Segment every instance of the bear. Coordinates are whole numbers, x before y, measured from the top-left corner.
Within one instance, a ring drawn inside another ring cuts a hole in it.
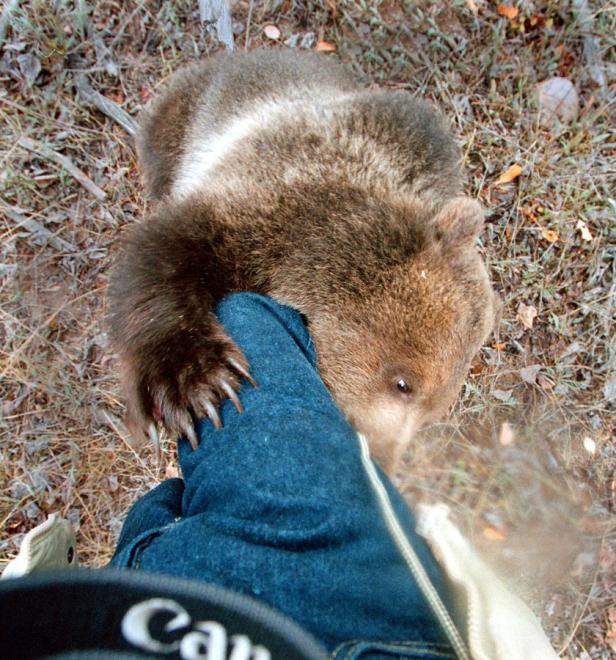
[[[215,318],[214,306],[227,292],[258,291],[300,311],[314,340],[320,376],[353,427],[367,438],[373,457],[391,474],[416,430],[444,415],[459,392],[473,358],[493,328],[497,300],[476,244],[484,222],[481,204],[465,195],[460,153],[445,120],[435,108],[403,91],[364,88],[332,56],[278,49],[259,49],[248,52],[223,53],[176,71],[142,113],[136,148],[153,208],[148,217],[128,230],[111,275],[108,294],[110,337],[119,358],[127,403],[127,424],[132,434],[157,440],[159,425],[197,445],[194,419],[208,416],[219,427],[218,404],[227,396],[241,412],[241,380],[252,382],[249,363]]]

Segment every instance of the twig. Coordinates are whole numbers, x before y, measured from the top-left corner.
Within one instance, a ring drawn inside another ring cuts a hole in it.
[[[12,401],[5,401],[0,407],[0,417],[7,418],[17,411],[26,397],[37,387],[36,383],[29,383],[21,384],[18,392]]]
[[[252,17],[254,0],[249,0],[249,6],[247,19],[246,23],[245,40],[244,49],[248,51],[250,40],[249,41],[251,22]]]
[[[577,17],[583,35],[584,53],[586,62],[591,78],[599,87],[603,96],[607,95],[607,85],[602,63],[599,53],[597,39],[594,35],[593,17],[588,4],[587,0],[574,0],[572,4],[574,13]]]
[[[5,4],[4,8],[0,17],[0,49],[4,43],[10,20],[10,16],[13,11],[17,8],[19,4],[19,0],[8,0]]]
[[[127,448],[134,456],[151,478],[156,479],[156,474],[151,470],[149,466],[138,453],[130,438],[130,434],[128,431],[124,422],[106,410],[103,409],[96,412],[96,419],[104,423],[115,432],[118,438],[120,438]],[[157,459],[160,460],[160,455]]]
[[[206,25],[209,31],[213,28],[219,41],[224,44],[227,49],[233,51],[233,33],[230,9],[228,0],[199,0],[199,7],[201,22]]]
[[[592,583],[582,606],[576,622],[558,653],[558,657],[562,657],[573,640],[582,621],[585,611],[588,606],[592,596],[599,572],[600,567],[600,563],[597,561]],[[605,538],[605,535],[602,540],[602,542]]]
[[[101,201],[106,200],[106,193],[100,188],[82,171],[78,168],[65,156],[56,152],[49,147],[38,141],[25,137],[21,137],[18,141],[19,145],[32,152],[63,167],[68,172],[88,191]]]
[[[114,30],[115,34],[112,40],[109,47],[114,48],[120,39],[122,39],[125,31],[127,27],[132,21],[136,14],[144,10],[148,12],[145,0],[141,0],[138,4],[136,8],[125,18],[120,26]]]
[[[86,76],[81,74],[75,80],[74,84],[80,99],[83,103],[95,106],[97,109],[120,125],[129,135],[135,136],[138,129],[138,124],[123,110],[115,103],[92,88]]]
[[[10,107],[15,108],[25,115],[40,118],[52,123],[57,126],[70,129],[76,133],[95,136],[100,136],[100,130],[89,129],[81,126],[76,126],[75,124],[62,121],[51,117],[47,114],[37,112],[29,106],[25,106],[9,99],[9,98],[0,96],[0,103],[8,105]]]
[[[36,337],[48,344],[65,358],[67,364],[70,364],[70,360],[62,349],[60,344],[56,342],[52,342],[40,333],[44,328],[48,327],[65,308],[87,297],[100,294],[99,289],[93,289],[70,300],[66,300],[58,307],[42,322],[35,328],[31,328],[8,313],[0,307],[0,315],[9,317],[27,330],[29,334],[21,343],[21,344],[8,355],[4,369],[0,373],[0,381],[5,378],[8,373],[17,359],[31,343]]]
[[[74,245],[57,236],[50,231],[37,221],[32,218],[28,218],[21,214],[6,206],[3,206],[2,209],[7,216],[20,227],[22,227],[31,234],[36,239],[44,243],[48,243],[57,250],[61,252],[75,253],[77,249]]]

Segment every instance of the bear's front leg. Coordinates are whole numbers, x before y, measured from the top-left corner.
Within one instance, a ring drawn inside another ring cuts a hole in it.
[[[149,437],[158,443],[157,423],[161,423],[173,436],[184,435],[194,448],[198,444],[193,420],[208,416],[217,428],[221,423],[217,408],[221,399],[228,397],[241,412],[242,407],[237,394],[243,377],[252,382],[248,365],[241,351],[227,335],[213,314],[214,304],[226,293],[237,289],[241,278],[236,265],[242,262],[241,243],[223,221],[217,219],[213,206],[188,201],[163,203],[155,213],[130,231],[112,275],[109,288],[109,316],[112,342],[121,362],[122,381],[127,397],[127,427],[136,438]]]

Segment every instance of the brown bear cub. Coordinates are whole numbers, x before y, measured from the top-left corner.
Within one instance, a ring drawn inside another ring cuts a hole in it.
[[[129,426],[133,434],[158,438],[158,422],[173,434],[183,434],[196,446],[193,418],[207,416],[219,427],[218,402],[226,396],[241,410],[237,391],[242,377],[251,380],[246,359],[214,317],[213,305],[230,291],[263,292],[303,313],[315,343],[321,376],[352,425],[367,437],[375,457],[390,473],[415,428],[444,414],[458,393],[472,359],[493,326],[494,296],[475,243],[483,222],[480,204],[464,196],[459,153],[443,120],[433,108],[402,91],[362,90],[331,57],[277,50],[262,50],[216,57],[177,72],[143,114],[137,147],[149,194],[157,201],[152,216],[129,231],[111,279],[109,292],[111,337],[122,363]]]

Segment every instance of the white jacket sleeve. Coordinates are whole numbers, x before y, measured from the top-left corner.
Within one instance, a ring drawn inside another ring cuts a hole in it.
[[[463,598],[466,606],[468,645],[473,660],[553,660],[558,658],[534,614],[518,597],[511,593],[500,579],[480,557],[449,518],[449,509],[445,504],[420,505],[417,509],[418,532],[425,537],[438,561]]]

